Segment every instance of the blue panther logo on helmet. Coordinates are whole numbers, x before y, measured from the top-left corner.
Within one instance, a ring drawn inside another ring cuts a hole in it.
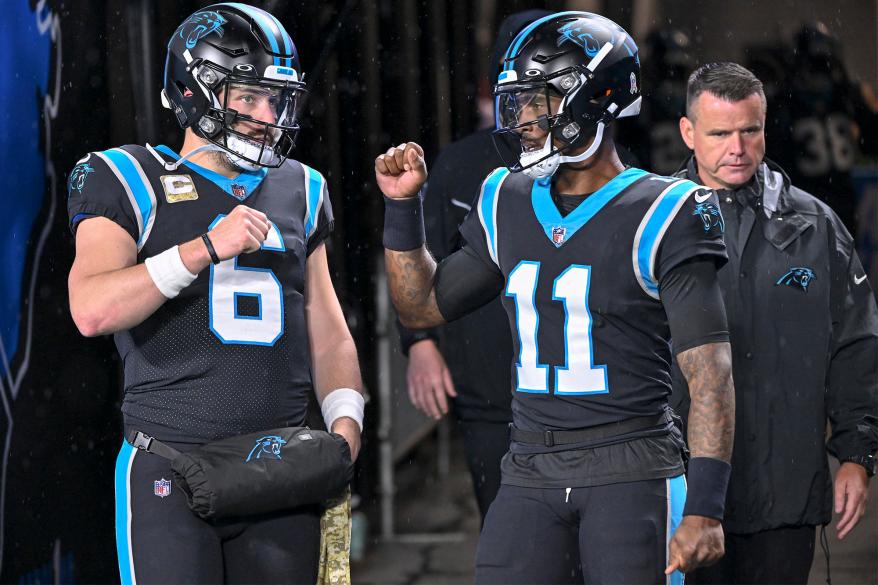
[[[71,172],[67,183],[68,197],[74,189],[81,193],[88,175],[94,172],[94,169],[86,161],[75,166]]]
[[[270,435],[259,438],[247,458],[245,462],[249,462],[252,459],[261,459],[264,454],[268,458],[282,459],[280,450],[281,451],[282,446],[288,442],[281,437],[276,435]]]
[[[577,22],[573,21],[566,24],[557,30],[560,36],[556,44],[560,47],[563,43],[569,41],[583,48],[587,56],[591,58],[596,56],[600,48],[598,42],[591,33],[586,32],[579,26],[577,26]]]
[[[724,233],[724,220],[721,213],[716,205],[709,201],[701,203],[697,203],[693,211],[693,215],[699,216],[702,221],[705,232],[709,232],[713,227],[717,226],[720,232]]]
[[[222,26],[228,21],[216,11],[202,11],[194,14],[179,27],[179,32],[180,38],[185,40],[187,49],[193,49],[200,39],[212,33],[217,32],[221,37],[223,34]]]
[[[776,282],[775,286],[783,284],[794,288],[798,288],[803,291],[806,292],[811,281],[816,278],[816,276],[812,269],[805,267],[793,267]]]

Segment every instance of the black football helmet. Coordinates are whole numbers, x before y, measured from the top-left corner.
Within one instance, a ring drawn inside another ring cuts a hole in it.
[[[592,156],[600,145],[606,126],[617,118],[638,115],[641,102],[641,78],[638,48],[626,31],[609,19],[587,12],[570,11],[553,14],[531,23],[516,36],[505,54],[503,68],[494,87],[496,126],[495,135],[510,134],[520,138],[522,128],[534,124],[548,133],[544,144],[536,146],[523,145],[518,161],[507,161],[507,167],[513,172],[523,171],[534,179],[550,177],[562,163],[583,161]],[[592,143],[584,152],[569,156],[565,154],[588,143],[593,138]],[[530,111],[529,119],[521,119],[525,108]],[[554,109],[551,97],[559,104]]]
[[[266,11],[240,3],[221,3],[209,6],[192,14],[177,29],[169,41],[162,94],[162,105],[172,110],[182,128],[192,128],[195,133],[228,153],[231,162],[242,169],[253,170],[263,167],[278,167],[291,155],[299,128],[296,117],[297,98],[305,89],[296,47],[281,23]]]

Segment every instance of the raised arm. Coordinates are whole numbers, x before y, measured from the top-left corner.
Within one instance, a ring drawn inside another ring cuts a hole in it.
[[[419,191],[428,177],[423,151],[418,144],[410,142],[392,148],[376,158],[375,165],[376,181],[385,198],[386,209],[384,234],[385,260],[391,297],[402,324],[410,328],[423,328],[435,326],[445,322],[438,308],[434,286],[436,263],[426,248]]]

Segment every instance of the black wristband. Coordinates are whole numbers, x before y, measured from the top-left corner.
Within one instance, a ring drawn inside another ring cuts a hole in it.
[[[706,457],[696,457],[689,460],[687,484],[687,495],[683,515],[698,515],[723,520],[725,499],[731,470],[731,464],[718,459]]]
[[[418,342],[425,340],[432,340],[436,343],[438,343],[438,335],[433,329],[421,330],[404,330],[400,327],[400,340],[402,353],[406,356],[408,356],[411,347]]]
[[[207,249],[209,255],[213,264],[219,264],[220,260],[212,243],[207,233],[204,233],[201,237]]]
[[[385,210],[383,244],[386,249],[397,251],[410,251],[421,247],[425,242],[425,232],[423,220],[423,213],[421,197],[419,196],[403,199],[392,199],[384,196]]]

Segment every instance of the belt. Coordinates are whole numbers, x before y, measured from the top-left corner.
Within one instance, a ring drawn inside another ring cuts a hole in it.
[[[672,422],[671,414],[666,411],[661,414],[630,418],[619,422],[605,424],[583,429],[572,430],[544,431],[525,431],[510,425],[510,438],[514,441],[527,444],[542,445],[549,447],[568,444],[593,442],[642,430],[653,428]]]
[[[130,444],[134,447],[152,454],[155,454],[170,460],[173,460],[176,456],[180,454],[177,450],[139,431],[131,430],[127,439]]]

